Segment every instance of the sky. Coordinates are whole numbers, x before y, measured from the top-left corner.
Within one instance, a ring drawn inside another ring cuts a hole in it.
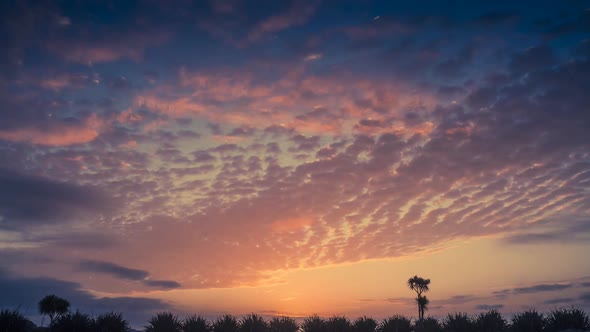
[[[304,316],[312,314],[385,317],[396,313],[415,317],[414,293],[405,284],[414,274],[431,279],[429,315],[497,309],[506,315],[533,307],[543,312],[561,306],[590,309],[590,95],[590,4],[585,1],[236,1],[144,1],[1,1],[0,12],[0,226],[0,308],[17,308],[39,321],[36,304],[47,293],[67,298],[73,307],[94,315],[110,310],[121,311],[134,326],[143,326],[150,315],[163,310],[214,317],[223,313]]]

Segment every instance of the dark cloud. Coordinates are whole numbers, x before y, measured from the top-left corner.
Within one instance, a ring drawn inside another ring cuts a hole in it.
[[[146,286],[164,289],[169,289],[178,288],[182,286],[181,284],[175,281],[169,280],[153,280],[149,279],[143,281],[143,284],[148,285]]]
[[[505,306],[502,304],[479,304],[474,307],[477,310],[483,310],[487,311],[492,310],[498,310],[503,308]]]
[[[571,284],[541,284],[532,286],[515,288],[512,291],[516,294],[523,294],[534,293],[545,292],[558,291],[570,288],[574,285],[570,283]]]
[[[87,260],[79,263],[78,268],[83,271],[90,272],[99,273],[103,273],[111,275],[117,278],[125,279],[130,280],[142,280],[148,277],[149,273],[143,270],[128,268],[114,263],[101,261]]]
[[[79,185],[56,181],[42,177],[24,174],[5,169],[0,169],[0,214],[1,218],[0,227],[11,229],[21,229],[30,226],[43,224],[62,223],[86,214],[97,215],[105,209],[112,209],[115,205],[113,201],[96,187]]]
[[[0,299],[0,307],[18,308],[28,316],[37,318],[37,302],[46,295],[54,294],[68,300],[74,309],[78,309],[88,313],[97,314],[110,311],[123,312],[125,318],[129,320],[133,326],[143,326],[148,318],[154,313],[162,310],[171,309],[171,305],[161,300],[137,297],[96,297],[81,288],[80,284],[74,282],[42,277],[32,278],[22,277],[10,274],[5,271],[0,271],[0,291],[3,295]]]

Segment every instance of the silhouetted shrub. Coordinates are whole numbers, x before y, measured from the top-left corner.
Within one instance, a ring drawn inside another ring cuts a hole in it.
[[[146,332],[181,332],[182,325],[180,321],[177,316],[172,314],[171,312],[159,312],[148,321],[149,326],[146,326]]]
[[[545,331],[550,332],[557,332],[570,329],[575,330],[586,330],[590,329],[590,321],[588,316],[583,310],[577,309],[571,308],[573,309],[561,309],[552,311],[548,316],[546,320],[546,326]]]
[[[235,332],[239,331],[239,326],[238,322],[235,317],[234,317],[230,315],[224,315],[216,320],[212,325],[212,331],[215,332]]]
[[[443,330],[441,325],[438,320],[432,317],[427,317],[429,318],[426,318],[421,321],[416,321],[414,325],[414,331],[417,332],[440,332]]]
[[[91,317],[86,314],[77,311],[74,313],[69,313],[63,314],[57,317],[54,321],[51,327],[51,332],[91,332],[94,328],[94,321]]]
[[[411,325],[411,321],[404,316],[398,315],[394,315],[394,316],[386,318],[378,325],[376,331],[381,332],[409,332],[412,330]]]
[[[62,315],[66,314],[69,310],[70,304],[68,301],[55,295],[46,295],[38,304],[38,308],[39,312],[43,315],[48,315],[50,319],[50,325],[52,325],[55,319]]]
[[[327,320],[325,326],[326,326],[325,331],[330,332],[351,332],[352,330],[352,326],[350,322],[347,317],[341,316],[333,316]]]
[[[301,326],[302,331],[305,332],[324,332],[325,330],[325,322],[323,319],[316,315],[306,318]]]
[[[353,322],[352,326],[352,330],[355,332],[375,332],[376,328],[378,324],[376,320],[372,318],[364,316],[365,317],[360,317]]]
[[[269,331],[272,332],[296,332],[300,329],[297,323],[294,319],[287,317],[274,317],[270,320],[269,325]]]
[[[542,332],[544,329],[546,324],[544,316],[535,310],[527,311],[515,314],[511,319],[511,323],[510,330],[513,332]]]
[[[455,313],[453,314],[448,314],[443,322],[443,330],[446,332],[476,332],[475,324],[469,316],[465,313]]]
[[[188,317],[182,322],[182,331],[185,332],[210,332],[211,328],[211,327],[207,320],[204,318],[200,316],[193,315]]]
[[[0,332],[27,332],[30,328],[29,321],[19,311],[15,310],[5,310],[0,310]]]
[[[476,317],[475,322],[476,328],[478,332],[504,332],[507,328],[507,323],[506,321],[497,310],[491,310],[485,313],[481,313]]]
[[[241,332],[268,332],[268,325],[266,321],[260,316],[255,314],[250,314],[242,319],[239,325]]]
[[[121,313],[109,312],[111,313],[105,313],[100,315],[96,318],[94,323],[95,325],[95,332],[126,332],[130,330],[129,323],[125,320],[123,318]]]

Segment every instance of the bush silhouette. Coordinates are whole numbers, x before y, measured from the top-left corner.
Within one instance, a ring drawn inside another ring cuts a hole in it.
[[[323,319],[316,315],[306,318],[301,326],[302,331],[305,332],[324,332],[325,330],[325,323],[326,323]]]
[[[56,318],[51,327],[51,332],[91,332],[94,328],[94,321],[89,315],[76,311],[75,313],[71,313],[63,314]]]
[[[297,323],[294,319],[287,317],[274,317],[270,320],[269,325],[269,331],[272,332],[296,332],[300,329]]]
[[[182,332],[182,325],[177,316],[172,314],[171,312],[159,312],[149,320],[145,330],[147,332]]]
[[[212,325],[212,331],[215,332],[238,332],[239,330],[239,326],[238,322],[235,317],[234,317],[230,315],[224,315],[216,320]]]
[[[545,328],[546,323],[543,314],[539,314],[536,310],[531,310],[515,314],[511,319],[511,326],[510,328],[512,332],[542,332]]]
[[[497,310],[491,310],[484,313],[480,313],[475,320],[475,325],[478,332],[501,332],[506,331],[507,327],[507,322]]]
[[[475,324],[471,319],[466,313],[455,313],[453,314],[448,314],[443,322],[443,331],[448,332],[476,332]]]
[[[109,312],[111,313],[105,313],[100,315],[96,318],[94,323],[95,327],[95,332],[127,332],[130,330],[129,323],[122,318],[122,313]]]
[[[421,321],[416,321],[414,325],[414,331],[417,332],[441,332],[443,329],[441,325],[438,320],[432,317],[427,317],[429,318],[426,318]]]
[[[193,315],[186,318],[182,323],[182,332],[211,332],[211,326],[208,321],[204,317]]]
[[[333,316],[327,320],[325,326],[326,326],[325,331],[328,332],[351,332],[352,330],[352,326],[348,318],[347,318],[343,316]]]
[[[365,317],[360,317],[356,319],[352,325],[352,330],[355,332],[375,332],[376,328],[378,324],[375,319],[369,317],[363,316]]]
[[[546,324],[545,331],[550,332],[557,332],[570,329],[573,330],[586,330],[590,329],[590,321],[588,315],[580,309],[571,308],[573,309],[560,309],[552,311],[548,316],[546,320]]]
[[[376,331],[381,332],[408,332],[412,331],[410,319],[400,315],[396,315],[391,317],[385,318],[377,327]]]
[[[268,332],[268,325],[266,321],[260,316],[255,314],[250,314],[242,319],[240,322],[240,332]]]
[[[0,311],[0,332],[27,332],[30,328],[30,323],[19,311],[15,310],[8,310],[4,309]]]

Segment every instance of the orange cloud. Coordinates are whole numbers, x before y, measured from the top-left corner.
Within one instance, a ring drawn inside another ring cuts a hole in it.
[[[53,125],[48,128],[41,128],[33,127],[21,128],[10,130],[0,130],[0,139],[16,142],[26,142],[34,144],[50,146],[65,146],[77,144],[82,144],[90,142],[97,138],[101,130],[104,125],[103,121],[94,114],[80,124],[75,125],[62,123]]]
[[[295,231],[300,230],[312,224],[312,219],[308,217],[298,217],[294,218],[291,218],[278,220],[274,222],[270,225],[273,232],[281,233],[286,232],[291,232]]]

